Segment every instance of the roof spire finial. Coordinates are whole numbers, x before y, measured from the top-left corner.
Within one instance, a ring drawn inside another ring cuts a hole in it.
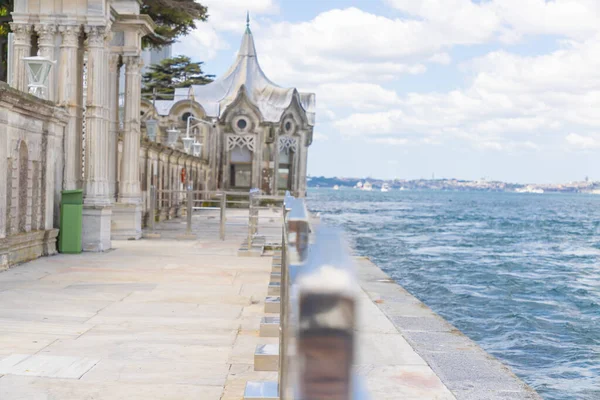
[[[250,22],[249,11],[247,11],[246,25],[246,29],[249,30],[250,26]]]

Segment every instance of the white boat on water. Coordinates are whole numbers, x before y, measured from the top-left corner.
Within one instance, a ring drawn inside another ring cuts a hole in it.
[[[360,180],[355,186],[356,189],[361,189],[362,191],[363,185],[363,184]]]
[[[407,191],[408,189],[402,186],[399,190],[402,191]]]
[[[515,189],[515,192],[520,193],[524,193],[543,194],[544,192],[544,190],[539,188],[536,188],[532,186],[527,186],[527,187]]]
[[[337,190],[336,191],[340,189],[341,188],[337,185],[336,184],[333,188],[333,190]]]
[[[371,191],[373,190],[372,185],[371,183],[367,182],[365,182],[362,186],[362,190],[365,191]]]
[[[390,189],[388,184],[386,183],[384,183],[381,187],[381,192],[389,192]]]

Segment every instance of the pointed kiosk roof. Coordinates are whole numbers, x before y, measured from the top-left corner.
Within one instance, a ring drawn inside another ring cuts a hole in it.
[[[241,90],[244,90],[248,100],[260,110],[263,120],[267,122],[279,122],[284,112],[290,106],[295,96],[305,112],[309,125],[314,127],[315,121],[315,93],[300,93],[294,88],[284,88],[277,85],[268,79],[260,67],[258,61],[253,36],[249,26],[249,19],[247,19],[246,30],[235,62],[223,76],[206,85],[193,85],[189,93],[187,88],[178,89],[175,94],[175,101],[186,92],[185,96],[193,95],[195,101],[202,105],[208,117],[221,117],[236,99]]]

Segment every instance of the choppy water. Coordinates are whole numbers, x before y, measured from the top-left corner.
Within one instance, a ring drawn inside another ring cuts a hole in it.
[[[511,367],[513,371],[548,400],[600,399],[600,196],[587,195],[441,192],[363,192],[355,190],[336,191],[319,189],[308,192],[311,211],[321,213],[323,220],[345,228],[358,254],[367,255],[400,284],[488,351]]]

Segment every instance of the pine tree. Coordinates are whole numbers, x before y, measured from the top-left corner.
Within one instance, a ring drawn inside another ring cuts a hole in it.
[[[160,38],[152,37],[146,37],[143,44],[154,47],[159,47],[173,43],[181,36],[185,36],[192,30],[196,28],[196,21],[206,21],[208,16],[206,7],[194,0],[142,0],[141,13],[147,14],[153,19],[157,26],[154,33]]]
[[[143,94],[147,97],[151,96],[155,88],[157,95],[156,99],[168,99],[172,98],[175,88],[188,87],[192,85],[203,85],[213,81],[214,75],[207,75],[202,70],[203,62],[192,62],[190,58],[186,56],[182,55],[162,60],[159,64],[155,64],[149,67],[149,71],[144,74],[143,79]]]

